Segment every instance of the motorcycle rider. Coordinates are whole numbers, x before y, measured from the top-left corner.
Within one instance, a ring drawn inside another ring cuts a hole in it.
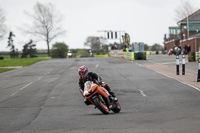
[[[88,71],[88,67],[84,65],[85,66],[81,66],[78,70],[80,78],[79,79],[79,84],[78,82],[80,91],[83,95],[84,87],[84,83],[87,81],[92,81],[97,84],[100,85],[106,89],[113,98],[114,96],[114,100],[117,101],[116,95],[105,82],[102,82],[102,78],[95,73],[94,72],[90,72]],[[90,105],[91,104],[85,97],[84,101],[86,105]]]

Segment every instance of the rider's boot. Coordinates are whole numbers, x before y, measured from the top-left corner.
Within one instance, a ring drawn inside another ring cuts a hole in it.
[[[118,100],[115,93],[111,91],[112,92],[109,92],[112,97],[114,98],[114,102],[117,102]]]
[[[116,97],[116,94],[112,91],[109,92],[109,93],[112,97]]]

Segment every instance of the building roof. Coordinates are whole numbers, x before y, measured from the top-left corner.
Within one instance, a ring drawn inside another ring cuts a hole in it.
[[[180,27],[178,26],[170,26],[169,29],[174,28],[180,29]]]
[[[190,15],[188,16],[188,20],[191,21],[196,21],[200,22],[200,9]],[[179,23],[186,23],[187,21],[187,17],[178,22]]]
[[[200,37],[200,33],[192,35],[191,34],[190,38],[193,37]]]

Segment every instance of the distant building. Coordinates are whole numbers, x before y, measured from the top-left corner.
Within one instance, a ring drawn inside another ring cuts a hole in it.
[[[169,34],[168,39],[165,33],[164,38],[164,46],[165,50],[170,50],[168,49],[173,48],[174,45],[179,45],[183,48],[185,45],[190,46],[191,50],[191,52],[195,52],[199,51],[200,47],[200,10],[199,10],[195,12],[177,23],[179,25],[175,27],[169,27]]]

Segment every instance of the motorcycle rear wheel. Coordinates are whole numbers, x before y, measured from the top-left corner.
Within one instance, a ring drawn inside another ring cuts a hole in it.
[[[97,98],[93,99],[93,101],[97,108],[104,114],[109,114],[109,110],[106,104],[106,103],[103,98],[99,95]]]

